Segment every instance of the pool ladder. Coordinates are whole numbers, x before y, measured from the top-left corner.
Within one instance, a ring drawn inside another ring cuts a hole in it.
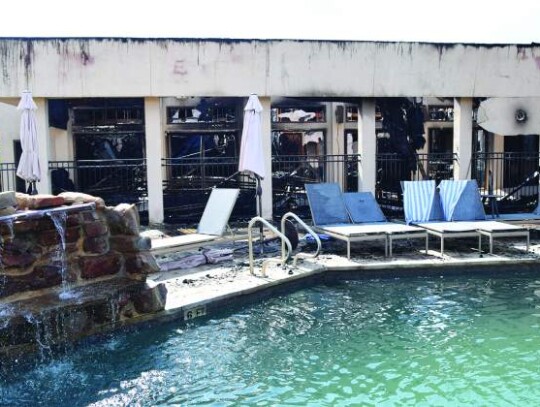
[[[285,222],[290,218],[294,219],[315,239],[317,246],[315,253],[306,253],[300,252],[295,255],[293,259],[293,267],[297,267],[297,262],[299,258],[315,258],[319,255],[321,248],[321,242],[319,236],[303,221],[295,214],[291,212],[287,212],[282,218],[281,223],[281,232],[285,235]],[[282,241],[282,257],[284,252],[284,244]]]
[[[293,213],[289,212],[283,216],[281,223],[281,232],[265,219],[261,217],[257,216],[251,219],[248,225],[248,237],[249,259],[250,274],[254,275],[253,234],[252,229],[255,224],[260,222],[274,233],[280,238],[282,243],[281,248],[281,259],[268,259],[264,260],[261,269],[261,273],[263,277],[266,277],[266,268],[269,263],[279,263],[283,268],[290,258],[292,253],[292,246],[285,234],[285,223],[288,218],[293,218],[310,234],[314,237],[317,243],[317,249],[314,254],[302,253],[298,253],[294,256],[293,263],[293,267],[295,267],[299,258],[314,258],[318,256],[321,248],[321,243],[319,238],[316,233],[297,216]]]

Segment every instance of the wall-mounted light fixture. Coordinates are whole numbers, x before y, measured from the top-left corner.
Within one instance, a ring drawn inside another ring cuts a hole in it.
[[[527,115],[526,111],[522,109],[518,109],[515,113],[515,118],[516,122],[521,123],[525,123],[527,120]]]

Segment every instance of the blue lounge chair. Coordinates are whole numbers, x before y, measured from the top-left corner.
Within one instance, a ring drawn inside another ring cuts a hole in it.
[[[414,232],[416,237],[423,235],[427,240],[427,235],[420,229],[405,225],[387,222],[377,205],[375,210],[370,199],[366,199],[366,195],[343,195],[337,183],[322,183],[318,184],[306,184],[306,191],[314,225],[316,229],[320,232],[347,243],[347,256],[350,260],[350,245],[355,242],[369,240],[385,240],[385,256],[388,256],[388,240],[392,241],[399,234],[405,236],[406,232],[412,236]],[[353,223],[354,218],[361,223]],[[348,206],[353,210],[349,213]],[[374,199],[370,193],[369,198]]]
[[[405,220],[408,224],[441,221],[444,219],[440,197],[434,180],[426,181],[406,181],[402,182],[404,212],[405,216]]]
[[[389,256],[392,256],[393,244],[394,240],[423,238],[425,241],[425,249],[427,254],[428,248],[428,234],[424,229],[414,226],[408,225],[401,223],[389,222],[380,208],[372,193],[368,192],[352,192],[343,194],[344,201],[351,219],[354,224],[371,225],[385,232],[388,240],[387,244],[388,246]]]
[[[500,214],[497,216],[497,220],[503,222],[517,225],[521,225],[530,229],[540,229],[540,202],[533,212],[527,213],[514,213]]]
[[[434,181],[409,181],[403,183],[405,217],[407,222],[426,229],[429,234],[440,238],[441,244],[441,255],[444,255],[444,242],[446,238],[478,237],[479,252],[481,252],[482,236],[488,236],[490,244],[490,255],[493,251],[493,240],[497,237],[527,237],[527,251],[529,246],[529,233],[527,229],[518,226],[487,220],[482,204],[476,181],[467,180],[455,181],[446,180],[439,183],[438,192]],[[430,214],[430,216],[421,217],[425,214]],[[437,210],[437,205],[441,206]]]

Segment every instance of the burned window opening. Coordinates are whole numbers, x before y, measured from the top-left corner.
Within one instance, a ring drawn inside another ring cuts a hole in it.
[[[199,219],[205,206],[211,188],[238,188],[242,189],[232,216],[236,218],[254,215],[255,211],[254,202],[255,185],[245,174],[238,174],[238,159],[239,155],[244,98],[190,98],[183,100],[177,100],[177,105],[167,105],[165,110],[167,153],[167,158],[163,160],[167,175],[163,185],[165,217],[167,222],[186,223]]]
[[[122,202],[143,203],[147,195],[145,153],[145,135],[144,102],[142,98],[96,98],[94,99],[57,99],[49,101],[49,119],[51,126],[68,130],[73,142],[73,161],[58,161],[50,163],[53,190],[60,191],[68,188],[102,197],[109,206]],[[141,216],[146,217],[141,205]]]

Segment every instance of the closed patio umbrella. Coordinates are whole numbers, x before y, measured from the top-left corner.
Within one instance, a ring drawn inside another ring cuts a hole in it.
[[[244,109],[244,118],[239,163],[239,172],[247,171],[262,179],[266,175],[264,163],[264,155],[262,141],[261,114],[263,110],[257,95],[251,94]]]
[[[261,115],[263,108],[256,94],[251,94],[244,109],[244,117],[241,144],[239,162],[239,171],[248,173],[254,176],[256,180],[257,190],[257,215],[261,217],[262,211],[262,200],[261,202],[262,190],[260,180],[266,176],[264,155],[262,141],[262,134]],[[263,240],[262,225],[261,226],[261,241]]]
[[[257,215],[261,216],[262,208],[261,198],[262,190],[260,184],[260,180],[265,177],[266,173],[264,163],[264,155],[262,143],[261,113],[263,109],[256,94],[251,94],[244,109],[244,117],[241,144],[239,162],[239,172],[246,172],[255,177],[257,184]]]
[[[28,193],[33,194],[38,194],[34,184],[41,180],[41,169],[38,149],[37,126],[35,116],[35,111],[37,107],[32,98],[32,94],[28,91],[24,91],[17,107],[21,112],[20,133],[20,140],[22,149],[22,153],[18,165],[16,175],[29,183]]]

